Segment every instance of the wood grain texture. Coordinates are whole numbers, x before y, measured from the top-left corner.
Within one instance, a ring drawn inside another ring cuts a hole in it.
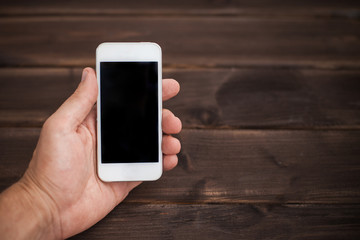
[[[107,41],[155,41],[163,47],[164,77],[172,77],[180,82],[182,90],[178,96],[163,104],[183,120],[184,129],[178,136],[183,144],[178,167],[167,173],[158,181],[144,183],[130,193],[126,200],[95,226],[71,239],[332,239],[360,239],[360,80],[360,0],[301,1],[269,0],[248,1],[244,0],[185,0],[179,1],[157,0],[124,1],[112,0],[34,1],[18,0],[1,0],[0,8],[0,192],[22,176],[32,156],[43,122],[74,90],[79,82],[82,67],[95,65],[95,48],[99,43]]]
[[[360,235],[360,209],[358,205],[349,206],[327,205],[280,205],[276,206],[268,205],[182,205],[172,204],[168,205],[146,204],[121,204],[103,220],[87,231],[72,238],[73,239],[119,239],[119,236],[123,239],[322,239],[326,240],[333,239],[358,239]]]
[[[360,128],[360,84],[358,71],[329,71],[270,69],[254,69],[230,70],[224,69],[222,70],[179,70],[163,74],[166,76],[170,76],[178,80],[181,85],[181,92],[176,98],[165,105],[174,111],[183,121],[185,127],[198,128],[212,128],[216,127],[227,128],[330,128]]]
[[[360,150],[358,146],[360,139],[360,131],[238,131],[216,130],[184,130],[179,136],[182,142],[183,149],[180,158],[179,166],[175,170],[165,174],[159,181],[145,183],[134,190],[125,202],[156,203],[166,202],[171,203],[264,203],[358,203],[360,199],[359,183],[360,179]],[[0,132],[0,177],[0,189],[4,189],[19,178],[24,171],[31,157],[39,133],[38,129],[23,129],[19,128],[11,129],[3,128]]]
[[[184,128],[299,128],[303,129],[322,128],[358,129],[360,125],[360,83],[359,79],[360,71],[343,71],[286,69],[217,69],[213,70],[205,69],[182,70],[176,69],[165,69],[163,76],[177,79],[181,85],[181,92],[175,99],[165,102],[164,106],[170,109],[182,119]],[[60,105],[75,89],[79,81],[81,73],[81,68],[2,68],[0,74],[0,125],[10,127],[16,126],[29,127],[33,126],[40,127],[48,116],[54,112]]]
[[[81,69],[52,69],[40,68],[33,69],[12,68],[8,69],[0,69],[0,126],[13,126],[40,127],[47,118],[73,93],[81,79]]]
[[[198,17],[176,18],[156,17],[152,18],[140,17],[100,17],[36,17],[0,18],[0,66],[86,66],[95,64],[95,49],[99,43],[109,41],[151,41],[159,43],[163,48],[164,66],[187,67],[245,67],[250,66],[267,67],[271,66],[301,68],[360,68],[360,21],[333,19],[317,19],[313,20],[299,19],[285,20],[262,17],[227,18],[213,17],[196,18]]]
[[[13,129],[1,128],[0,131],[0,185],[1,183],[0,192],[12,184],[19,180],[25,171],[31,158],[37,142],[40,131],[40,129],[29,128],[27,129]]]
[[[188,0],[178,1],[156,0],[125,1],[111,0],[104,0],[100,2],[92,0],[78,0],[62,2],[35,0],[30,2],[25,0],[3,0],[0,4],[0,15],[6,16],[31,15],[64,15],[77,14],[128,15],[166,15],[170,16],[177,15],[192,15],[197,16],[210,15],[231,16],[238,15],[247,16],[251,15],[284,16],[290,17],[295,16],[308,16],[317,17],[321,16],[336,17],[359,18],[359,13],[360,5],[358,1],[351,0],[339,1],[334,0],[324,1],[313,1],[309,0],[297,1],[273,0],[250,1],[242,0],[231,1],[223,0],[200,0],[194,1]]]

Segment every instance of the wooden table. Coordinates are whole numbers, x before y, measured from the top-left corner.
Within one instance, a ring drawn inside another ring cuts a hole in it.
[[[95,65],[95,47],[103,41],[155,41],[163,47],[164,76],[176,78],[181,84],[181,94],[164,105],[182,119],[184,128],[179,137],[183,145],[178,168],[163,175],[160,181],[144,183],[130,194],[128,198],[104,219],[90,229],[74,237],[76,239],[360,239],[360,1],[288,1],[282,0],[266,1],[185,0],[179,1],[129,1],[121,3],[115,0],[58,2],[44,1],[7,0],[0,3],[0,188],[4,189],[20,178],[28,164],[44,121],[77,88],[82,67]]]

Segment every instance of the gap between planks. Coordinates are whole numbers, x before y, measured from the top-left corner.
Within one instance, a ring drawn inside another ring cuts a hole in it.
[[[163,63],[162,68],[163,72],[180,71],[193,70],[202,71],[200,70],[206,71],[233,70],[231,71],[242,70],[317,70],[338,71],[342,71],[346,70],[353,71],[360,70],[360,65],[336,66],[332,65],[320,64],[310,65],[312,64],[287,64],[289,65],[277,64],[272,65],[266,64],[250,64],[232,65],[228,65],[220,64],[214,65],[174,64],[169,64]],[[81,64],[77,65],[68,65],[64,64],[48,65],[36,64],[38,65],[26,64],[18,65],[4,64],[0,64],[0,70],[31,70],[36,69],[40,70],[44,69],[49,70],[81,70],[86,67],[90,67],[95,69],[95,65],[91,65],[87,66]]]
[[[116,11],[106,10],[98,12],[98,11],[90,12],[92,11],[81,11],[68,9],[63,12],[35,12],[30,10],[21,12],[15,10],[11,12],[0,11],[0,19],[30,18],[84,18],[97,17],[101,18],[106,17],[127,18],[131,17],[155,18],[161,17],[172,18],[202,18],[206,17],[219,18],[256,18],[267,19],[288,20],[292,20],[296,19],[301,20],[329,20],[333,19],[338,20],[352,20],[357,21],[360,19],[359,14],[359,10],[328,11],[324,12],[319,10],[309,13],[306,11],[299,12],[295,14],[284,13],[276,12],[278,13],[267,12],[269,13],[246,12],[246,10],[234,11],[228,10],[230,11],[185,11],[181,13],[170,11],[164,11],[160,12],[154,11],[146,11],[142,12],[136,11]]]

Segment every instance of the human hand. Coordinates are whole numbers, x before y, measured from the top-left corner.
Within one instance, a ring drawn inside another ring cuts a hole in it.
[[[133,188],[140,184],[140,182],[103,182],[98,178],[96,168],[96,109],[95,105],[98,91],[97,82],[94,70],[86,67],[83,72],[82,80],[74,94],[46,121],[41,131],[39,140],[28,168],[23,177],[17,184],[19,189],[25,190],[23,199],[28,199],[41,205],[40,219],[46,219],[49,223],[47,237],[60,238],[66,238],[83,231],[93,225],[108,214],[111,210],[123,200]],[[180,150],[180,141],[169,135],[164,135],[162,149],[164,156],[164,170],[170,170],[176,166],[178,160],[176,155]],[[164,134],[175,134],[181,131],[181,121],[168,110],[164,109],[162,122]],[[163,82],[163,101],[176,95],[179,91],[179,84],[174,80],[166,78]]]

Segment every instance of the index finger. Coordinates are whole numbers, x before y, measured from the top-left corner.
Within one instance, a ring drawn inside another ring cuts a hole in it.
[[[172,79],[163,79],[162,84],[162,100],[164,101],[169,99],[177,95],[180,90],[180,86],[178,82],[176,80]]]

